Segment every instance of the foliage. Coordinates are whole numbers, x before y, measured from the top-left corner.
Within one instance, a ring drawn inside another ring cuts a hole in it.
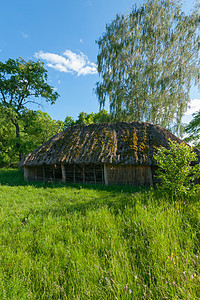
[[[111,117],[105,109],[104,109],[97,113],[89,113],[81,112],[79,115],[77,120],[75,122],[74,119],[72,117],[68,116],[65,118],[64,124],[65,128],[70,127],[68,126],[73,126],[77,124],[84,124],[89,125],[93,123],[100,123],[109,122],[111,121]]]
[[[119,14],[111,24],[106,26],[106,32],[98,39],[99,53],[97,59],[99,75],[102,77],[102,82],[98,82],[96,88],[96,93],[99,99],[100,107],[104,107],[106,99],[109,99],[111,116],[118,120],[149,121],[160,125],[164,127],[169,127],[176,120],[178,132],[183,114],[186,110],[189,102],[189,92],[192,84],[198,82],[199,64],[199,45],[200,37],[198,33],[199,18],[198,3],[194,8],[190,15],[186,15],[181,9],[180,1],[170,0],[149,0],[138,8],[135,4],[131,13],[127,15]]]
[[[63,131],[64,129],[64,123],[61,121],[56,121],[51,118],[48,114],[39,110],[40,111],[34,111],[26,109],[23,113],[22,118],[22,131],[21,144],[23,156],[32,151],[38,147],[49,139],[57,133]]]
[[[200,111],[198,112],[193,114],[193,119],[186,125],[185,130],[185,132],[189,135],[185,139],[186,142],[191,142],[198,148],[200,148]]]
[[[64,123],[61,121],[57,121],[53,120],[48,114],[41,111],[33,111],[26,108],[21,114],[18,120],[21,134],[20,137],[20,151],[23,156],[32,151],[42,144],[47,140],[57,133],[64,129]],[[1,123],[0,132],[0,166],[5,165],[16,165],[18,162],[18,152],[16,148],[16,139],[14,127],[11,120],[7,119],[6,115],[0,113],[0,125]]]
[[[70,126],[74,126],[75,124],[75,123],[74,119],[70,116],[66,116],[65,120],[64,121],[64,129],[65,129]]]
[[[15,141],[15,130],[13,125],[10,119],[8,119],[0,107],[0,166],[5,165],[10,165],[17,161],[16,152],[13,148],[13,141]]]
[[[196,180],[200,177],[200,164],[193,165],[192,162],[197,161],[197,156],[192,147],[189,146],[183,143],[179,144],[176,142],[172,142],[169,138],[170,150],[163,147],[158,148],[157,152],[154,156],[157,162],[158,167],[157,176],[158,180],[162,183],[158,186],[159,190],[166,192],[168,195],[175,196],[179,196],[181,197],[186,195],[190,192],[196,189],[194,185]]]
[[[31,60],[27,62],[21,58],[15,60],[13,59],[9,59],[4,63],[0,61],[0,103],[1,109],[3,109],[6,116],[12,123],[15,128],[16,136],[16,150],[19,156],[19,161],[22,157],[21,146],[21,139],[20,120],[25,109],[27,104],[32,103],[42,105],[34,99],[39,98],[43,98],[53,105],[58,97],[58,93],[54,91],[52,87],[47,84],[47,72],[43,66],[43,63],[39,61],[35,62]]]
[[[25,183],[19,171],[0,169],[0,201],[1,205],[0,216],[0,299],[133,299],[199,299],[200,291],[200,250],[199,245],[200,223],[200,210],[199,195],[189,203],[169,202],[167,197],[160,197],[158,191],[148,190],[138,190],[132,187],[111,186],[47,184],[41,183]]]

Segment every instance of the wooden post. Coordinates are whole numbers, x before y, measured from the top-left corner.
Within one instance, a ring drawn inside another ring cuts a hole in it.
[[[25,165],[24,168],[24,180],[27,181],[28,181],[29,177],[29,170]]]
[[[153,183],[152,176],[151,168],[149,165],[148,170],[148,181],[150,186],[153,187]]]
[[[62,178],[62,182],[65,183],[66,182],[66,178],[65,165],[63,164],[61,164]]]
[[[105,163],[104,166],[104,179],[105,185],[108,185],[108,180],[107,167]]]
[[[74,175],[74,184],[76,182],[75,175],[75,164],[73,165]]]
[[[45,182],[45,171],[44,166],[42,166],[43,174],[43,179]]]
[[[55,169],[56,165],[53,165],[53,179],[55,182]]]
[[[96,175],[95,164],[94,167],[94,182],[96,185]]]
[[[37,166],[35,169],[35,180],[37,180]]]
[[[83,185],[85,182],[85,177],[84,166],[83,164],[82,169],[83,175],[82,173],[83,177]]]

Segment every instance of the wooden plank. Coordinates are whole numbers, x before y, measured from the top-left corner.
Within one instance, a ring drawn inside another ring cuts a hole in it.
[[[28,178],[32,176],[29,175],[29,172],[30,174],[29,169],[31,169],[25,166],[24,167],[24,180],[27,181],[30,179]]]
[[[37,166],[35,169],[35,180],[37,180]]]
[[[44,182],[45,180],[45,170],[44,166],[42,166],[43,178]]]
[[[55,166],[53,164],[53,179],[55,182]]]
[[[65,183],[66,181],[66,176],[65,169],[65,165],[63,164],[61,164],[62,178],[62,182]]]
[[[83,164],[82,168],[82,172],[83,180],[83,185],[85,182],[85,169]]]
[[[94,170],[93,168],[94,172],[94,182],[96,185],[96,173],[95,164],[94,166]]]
[[[105,163],[104,166],[104,181],[105,185],[108,185],[108,178],[107,167]]]
[[[148,168],[148,182],[151,187],[153,187],[153,184],[152,173],[150,165]]]
[[[75,169],[75,163],[73,166],[74,179],[73,180],[75,184],[76,182]]]

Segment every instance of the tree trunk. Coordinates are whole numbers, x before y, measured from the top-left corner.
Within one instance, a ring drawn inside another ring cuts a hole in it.
[[[19,125],[16,121],[14,124],[16,129],[16,148],[18,152],[19,157],[19,161],[23,160],[22,159],[21,145],[20,138],[20,130]]]

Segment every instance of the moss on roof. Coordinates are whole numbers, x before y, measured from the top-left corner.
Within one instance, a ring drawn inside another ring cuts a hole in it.
[[[85,163],[91,163],[132,164],[154,165],[157,163],[153,158],[153,154],[157,147],[161,146],[169,148],[168,138],[179,143],[184,142],[169,131],[157,125],[144,122],[119,122],[117,123],[106,123],[86,125],[78,125],[67,128],[66,130],[57,134],[38,148],[26,156],[20,163],[21,166],[50,165],[58,163],[67,163],[74,164]],[[197,148],[195,151],[197,153],[200,161],[200,152]]]

